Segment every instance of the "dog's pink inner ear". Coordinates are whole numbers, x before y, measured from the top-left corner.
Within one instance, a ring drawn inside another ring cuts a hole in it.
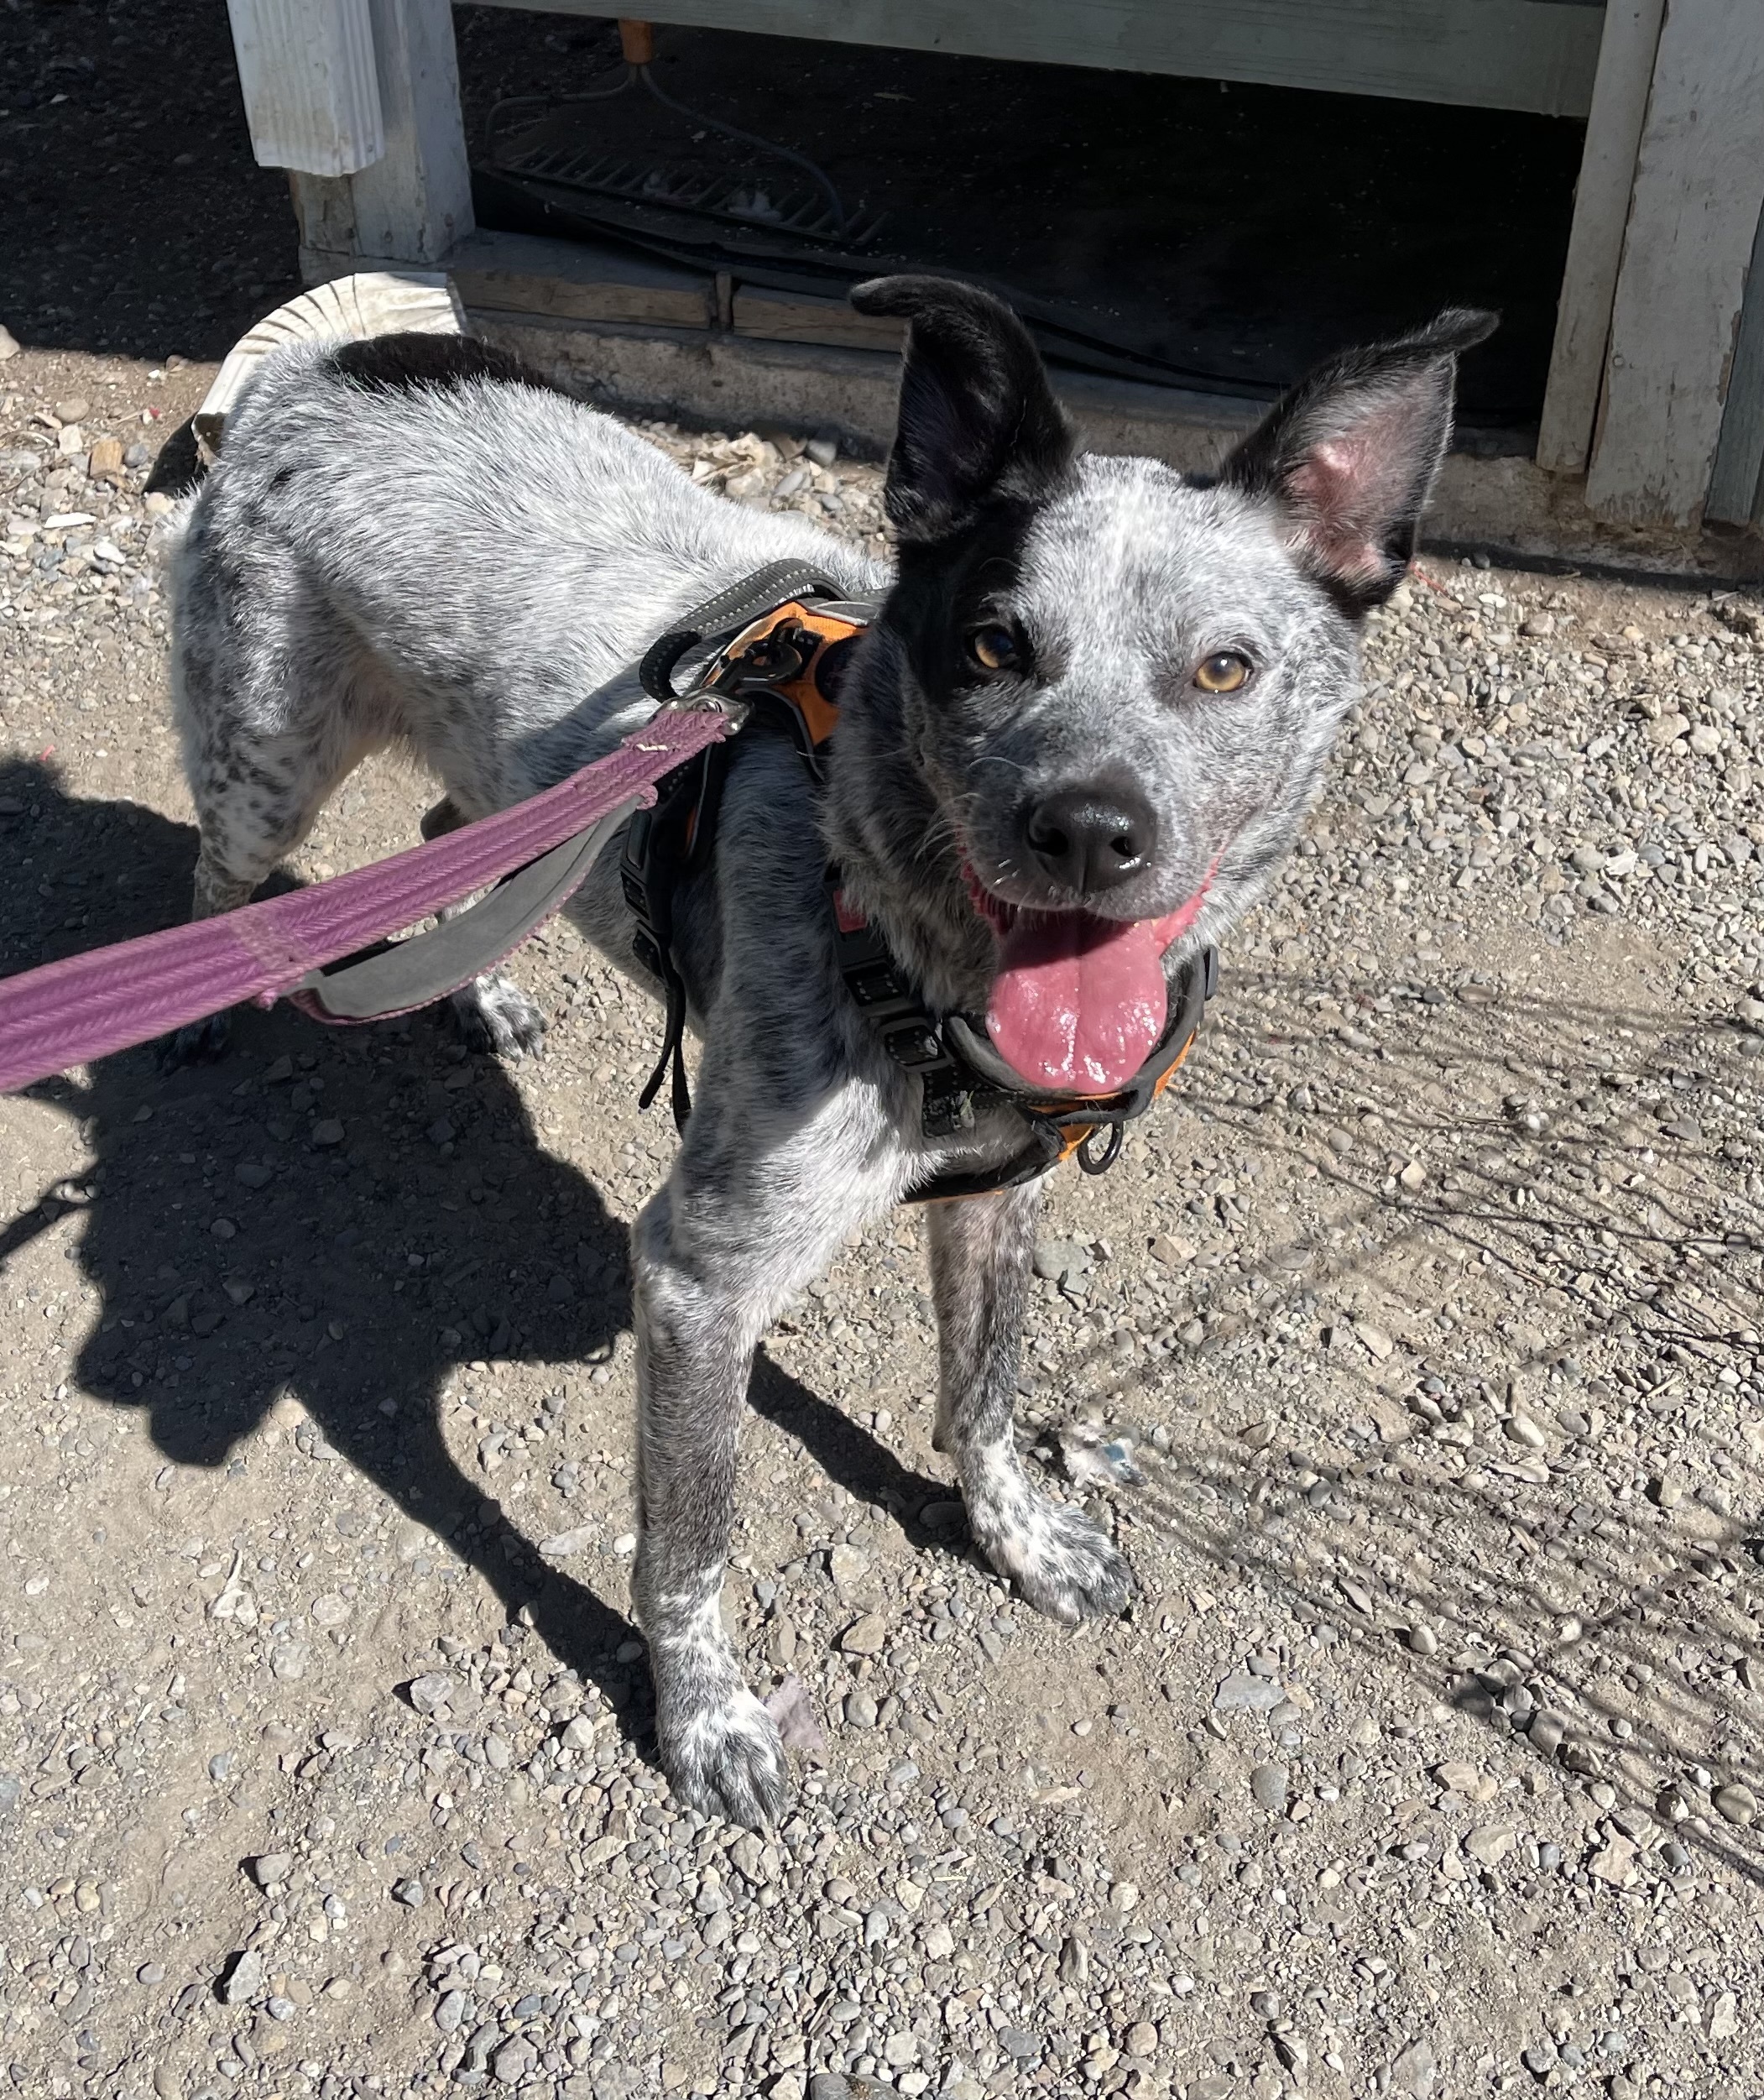
[[[1417,464],[1427,453],[1433,405],[1426,387],[1412,384],[1375,398],[1344,427],[1317,437],[1282,477],[1282,492],[1293,515],[1295,542],[1328,572],[1350,585],[1371,585],[1386,568],[1391,531],[1416,505]]]

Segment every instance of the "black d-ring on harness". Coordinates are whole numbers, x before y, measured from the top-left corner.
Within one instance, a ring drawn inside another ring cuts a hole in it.
[[[922,1127],[926,1136],[952,1136],[973,1127],[979,1110],[1005,1105],[1027,1123],[1026,1142],[999,1167],[946,1172],[909,1193],[907,1202],[947,1199],[996,1192],[1038,1178],[1070,1155],[1088,1174],[1104,1173],[1120,1153],[1125,1123],[1144,1114],[1187,1057],[1217,982],[1217,949],[1208,946],[1186,964],[1172,985],[1170,1016],[1158,1044],[1127,1086],[1104,1097],[1051,1096],[1030,1090],[994,1049],[979,1019],[932,1013],[879,935],[843,898],[838,869],[827,870],[826,895],[841,979],[892,1062],[921,1082]],[[817,786],[824,783],[824,751],[838,718],[837,686],[849,651],[880,601],[846,599],[837,584],[807,563],[775,562],[696,609],[653,645],[639,666],[644,690],[665,707],[717,707],[733,715],[738,730],[763,726],[789,735]],[[620,870],[624,894],[637,922],[634,953],[663,986],[666,1016],[661,1053],[639,1100],[647,1109],[670,1074],[674,1120],[682,1129],[692,1109],[683,1056],[687,993],[673,952],[674,899],[681,884],[711,855],[731,745],[725,739],[660,781],[655,806],[631,818]],[[674,689],[674,671],[697,651],[701,665],[684,692]]]

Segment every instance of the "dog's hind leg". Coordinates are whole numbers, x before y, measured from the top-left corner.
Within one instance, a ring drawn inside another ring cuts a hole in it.
[[[1041,1183],[1024,1187],[932,1207],[930,1221],[932,1286],[939,1325],[940,1382],[936,1441],[956,1462],[973,1533],[995,1568],[1012,1579],[1034,1607],[1067,1623],[1121,1611],[1132,1587],[1129,1566],[1099,1529],[1078,1508],[1053,1502],[1033,1491],[1023,1474],[1015,1442],[1013,1417]]]
[[[468,1049],[517,1056],[536,1050],[545,1031],[545,1017],[535,1001],[512,980],[498,971],[483,974],[450,995],[447,1002],[459,1034]],[[468,821],[451,792],[426,812],[420,824],[425,841],[441,838]],[[444,921],[470,907],[468,902],[446,908],[440,915]]]
[[[192,888],[191,917],[201,920],[245,905],[278,865],[304,842],[329,796],[367,753],[389,740],[363,705],[352,703],[353,664],[314,642],[303,651],[254,648],[255,636],[214,638],[213,624],[181,638],[174,671],[186,772],[199,827],[199,849]],[[221,1013],[168,1037],[160,1060],[166,1070],[219,1054],[227,1044],[228,1016]]]
[[[248,904],[275,867],[303,843],[326,800],[355,764],[358,752],[331,764],[308,759],[292,767],[274,750],[234,746],[226,763],[191,778],[200,825],[200,844],[192,891],[191,918],[201,920]],[[217,1057],[227,1047],[231,1017],[225,1011],[180,1030],[165,1040],[160,1066],[167,1071]]]

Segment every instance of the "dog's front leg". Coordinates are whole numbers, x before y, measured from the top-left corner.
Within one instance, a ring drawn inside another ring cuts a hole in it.
[[[775,1820],[785,1799],[784,1760],[776,1724],[745,1685],[721,1619],[720,1600],[733,1511],[739,1425],[755,1346],[771,1309],[743,1289],[738,1271],[688,1249],[675,1212],[684,1199],[678,1177],[645,1208],[634,1232],[634,1275],[639,1394],[638,1496],[640,1537],[634,1576],[634,1604],[650,1645],[660,1758],[676,1795],[702,1813],[758,1826]]]
[[[973,1533],[994,1567],[1011,1578],[1035,1608],[1068,1623],[1121,1611],[1131,1589],[1130,1570],[1108,1539],[1080,1509],[1052,1502],[1032,1490],[1023,1475],[1014,1439],[1013,1413],[1040,1196],[1040,1183],[935,1206],[930,1217],[933,1292],[939,1322],[940,1384],[936,1443],[955,1459]]]

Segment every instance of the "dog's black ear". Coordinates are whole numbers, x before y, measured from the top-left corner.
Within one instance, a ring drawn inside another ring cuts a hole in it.
[[[1349,352],[1316,368],[1287,394],[1225,462],[1219,479],[1246,494],[1275,500],[1286,514],[1293,545],[1303,564],[1352,612],[1361,613],[1388,598],[1412,556],[1421,513],[1449,439],[1457,358],[1493,332],[1499,316],[1485,311],[1453,308],[1422,329],[1389,342]]]
[[[977,287],[930,276],[900,275],[867,281],[851,290],[851,304],[862,314],[903,317],[909,322],[896,439],[890,455],[886,488],[887,514],[903,540],[937,541],[960,530],[989,503],[1032,503],[1046,497],[1069,470],[1076,449],[1075,436],[1052,391],[1038,350],[1021,321],[999,300]]]

